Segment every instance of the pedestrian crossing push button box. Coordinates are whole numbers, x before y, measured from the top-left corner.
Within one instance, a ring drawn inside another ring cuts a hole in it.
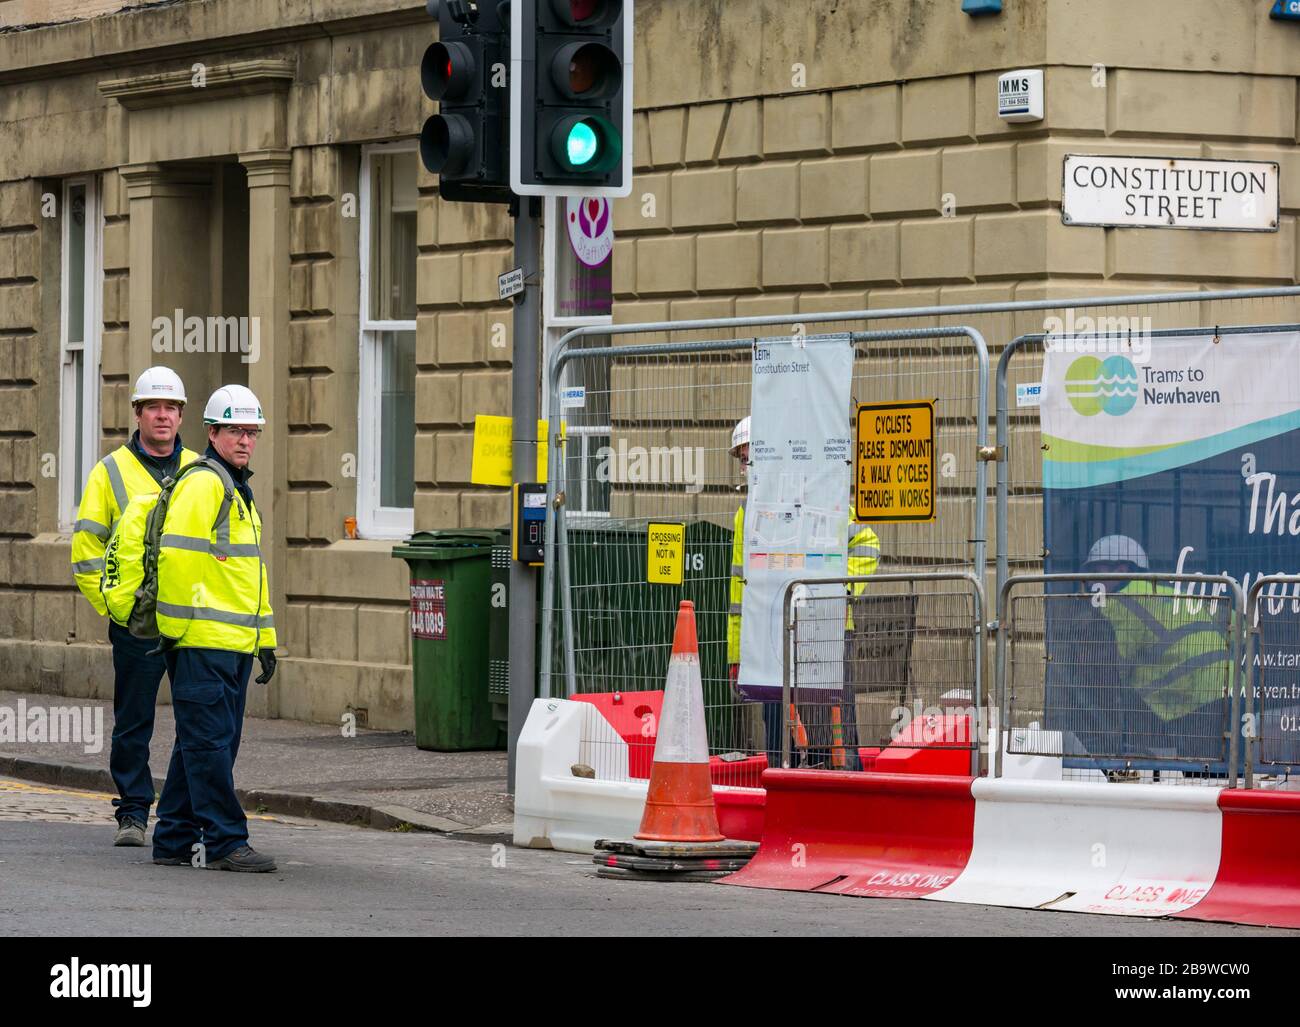
[[[546,517],[546,485],[542,483],[516,483],[514,487],[513,556],[515,560],[533,566],[539,566],[543,564]]]

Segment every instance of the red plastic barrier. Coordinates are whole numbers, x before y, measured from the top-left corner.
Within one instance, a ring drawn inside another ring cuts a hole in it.
[[[720,830],[729,839],[759,842],[762,838],[765,816],[766,793],[761,789],[734,790],[714,788],[714,798]]]
[[[1300,793],[1237,789],[1220,792],[1219,805],[1222,815],[1222,844],[1218,874],[1206,898],[1176,917],[1295,928],[1300,926]]]
[[[577,694],[571,699],[593,704],[628,745],[629,777],[634,778],[649,779],[652,767],[658,725],[661,714],[664,694],[663,690],[648,691]]]
[[[949,885],[965,867],[972,851],[975,805],[969,777],[788,770],[768,770],[762,779],[767,795],[764,829],[760,850],[747,867],[720,882],[742,886],[863,896],[900,898],[927,896]]]
[[[762,775],[767,768],[767,758],[765,753],[736,761],[725,761],[716,756],[710,757],[710,767],[712,782],[715,786],[729,786],[759,789]]]
[[[971,772],[969,715],[943,714],[912,719],[896,739],[886,749],[862,747],[858,749],[862,770],[888,773],[951,776],[966,776]],[[916,748],[916,744],[924,744],[926,748]]]

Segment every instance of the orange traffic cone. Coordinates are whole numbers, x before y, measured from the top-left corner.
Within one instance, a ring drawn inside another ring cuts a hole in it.
[[[712,790],[695,619],[693,602],[682,600],[679,607],[646,804],[637,839],[674,842],[715,842],[725,839],[719,829]]]

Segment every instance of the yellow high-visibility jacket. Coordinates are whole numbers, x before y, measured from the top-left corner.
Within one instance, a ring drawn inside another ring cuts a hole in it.
[[[108,612],[100,589],[100,581],[104,566],[104,554],[108,539],[132,496],[158,493],[162,488],[128,444],[120,447],[100,460],[93,468],[86,483],[72,537],[71,560],[74,577],[78,588],[101,616]],[[182,467],[197,459],[198,453],[181,447],[177,468]]]
[[[1174,588],[1136,580],[1120,591],[1108,593],[1102,611],[1113,629],[1120,662],[1128,669],[1130,683],[1160,719],[1167,722],[1193,712],[1228,693],[1231,671],[1230,647],[1226,616],[1216,621],[1203,606],[1201,614],[1175,613],[1172,602],[1144,603],[1140,596],[1174,596]]]
[[[737,509],[733,523],[732,553],[727,631],[727,660],[729,664],[738,664],[740,660],[741,619],[744,590],[744,547],[743,542],[745,510],[743,504]],[[850,521],[847,566],[847,576],[869,576],[877,570],[880,557],[880,539],[868,524]],[[854,595],[861,594],[865,589],[865,583],[851,586]],[[846,614],[846,629],[852,629],[852,609]]]
[[[277,646],[266,569],[260,549],[261,521],[255,504],[247,503],[237,489],[212,470],[201,470],[185,476],[176,486],[163,524],[158,563],[157,625],[160,635],[175,640],[178,646],[252,653]]]

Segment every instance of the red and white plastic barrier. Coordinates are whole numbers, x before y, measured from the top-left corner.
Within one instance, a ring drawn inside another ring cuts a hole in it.
[[[972,850],[975,810],[970,777],[882,774],[833,771],[768,770],[762,778],[767,791],[764,829],[759,851],[745,868],[720,882],[757,887],[879,897],[924,897],[952,883],[965,867]]]
[[[766,824],[760,850],[748,866],[721,884],[882,897],[895,897],[1136,916],[1169,916],[1300,927],[1300,794],[1132,784],[1095,784],[807,771],[768,771],[762,780],[767,790]]]
[[[598,705],[585,701],[535,699],[517,745],[514,833],[514,845],[583,853],[595,852],[595,841],[605,838],[630,838],[639,830],[648,793],[648,780],[631,776],[627,741],[603,715]],[[714,796],[720,830],[730,839],[760,841],[763,825],[763,789],[714,786]],[[596,778],[574,777],[572,767],[582,763],[596,770]],[[727,772],[726,763],[713,768],[714,777]]]
[[[1300,793],[1252,790],[1220,791],[1218,804],[1222,819],[1221,857],[1213,885],[1205,898],[1189,909],[1176,915],[1185,918],[1274,926],[1300,927]]]

